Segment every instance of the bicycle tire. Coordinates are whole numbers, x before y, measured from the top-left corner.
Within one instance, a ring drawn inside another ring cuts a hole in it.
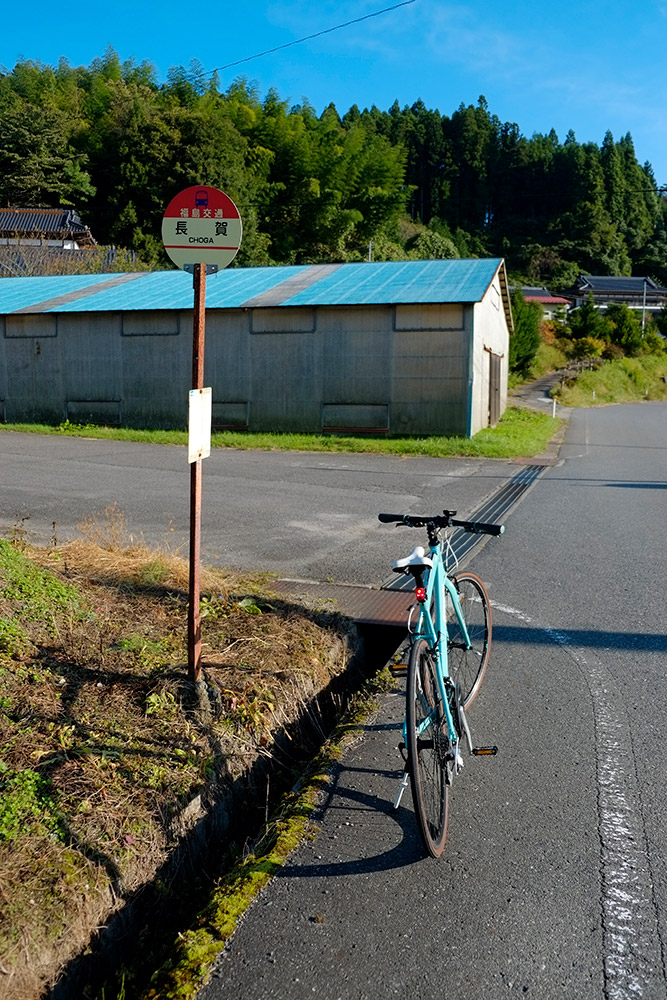
[[[452,579],[458,592],[464,618],[472,645],[471,649],[464,649],[462,630],[454,611],[450,606],[447,625],[448,631],[448,666],[450,677],[459,686],[459,694],[464,710],[468,708],[478,694],[487,668],[492,636],[492,624],[490,604],[487,592],[481,580],[473,573],[466,572],[455,575]]]
[[[407,723],[407,757],[414,807],[422,840],[428,853],[435,859],[442,854],[446,840],[448,811],[448,783],[446,755],[449,749],[446,720],[437,678],[435,654],[422,637],[412,645],[408,666],[406,719]],[[430,718],[432,723],[420,735],[417,728]]]

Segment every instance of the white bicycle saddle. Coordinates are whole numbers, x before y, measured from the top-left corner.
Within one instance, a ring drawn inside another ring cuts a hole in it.
[[[421,569],[432,568],[433,564],[431,558],[425,555],[425,549],[421,546],[416,546],[409,555],[393,562],[393,571],[399,573],[407,573],[414,569]]]

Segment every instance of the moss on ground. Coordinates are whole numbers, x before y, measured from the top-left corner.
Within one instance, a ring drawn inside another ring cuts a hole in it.
[[[331,736],[295,788],[285,796],[271,824],[249,854],[238,862],[213,891],[195,926],[180,935],[171,959],[154,976],[149,989],[142,995],[141,1000],[192,1000],[209,978],[213,966],[235,929],[240,919],[268,882],[285,864],[290,855],[313,829],[313,819],[323,792],[328,787],[333,767],[352,740],[359,736],[365,723],[377,708],[379,695],[395,683],[386,669],[367,683],[354,698]]]

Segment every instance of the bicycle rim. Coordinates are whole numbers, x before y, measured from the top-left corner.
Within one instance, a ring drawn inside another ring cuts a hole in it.
[[[419,638],[412,648],[408,667],[407,688],[407,742],[408,764],[415,810],[424,846],[432,857],[440,856],[445,846],[448,812],[448,793],[446,757],[449,745],[443,708],[437,679],[435,657],[425,640]]]
[[[449,675],[459,688],[459,693],[464,709],[468,708],[476,696],[482,684],[488,661],[492,631],[491,612],[487,593],[481,580],[472,573],[461,573],[452,578],[458,591],[462,610],[471,643],[471,649],[464,648],[463,634],[455,613],[452,608],[448,617],[448,663]]]

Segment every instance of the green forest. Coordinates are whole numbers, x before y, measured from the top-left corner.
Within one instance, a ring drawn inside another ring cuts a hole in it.
[[[570,285],[578,273],[647,275],[667,285],[667,203],[649,164],[639,165],[630,133],[617,139],[608,130],[600,144],[579,142],[571,131],[562,141],[554,131],[524,136],[518,124],[500,121],[482,98],[447,115],[423,105],[338,109],[332,103],[320,115],[306,102],[291,107],[273,89],[263,96],[246,80],[238,79],[225,90],[196,64],[172,69],[162,83],[150,63],[121,62],[113,49],[87,67],[73,67],[63,58],[56,69],[27,60],[0,74],[0,205],[6,207],[74,207],[100,245],[114,245],[136,255],[137,267],[169,267],[159,236],[166,203],[182,188],[198,183],[222,188],[236,201],[244,222],[244,242],[235,263],[240,266],[344,261],[503,256],[513,280],[549,286],[555,292]]]

